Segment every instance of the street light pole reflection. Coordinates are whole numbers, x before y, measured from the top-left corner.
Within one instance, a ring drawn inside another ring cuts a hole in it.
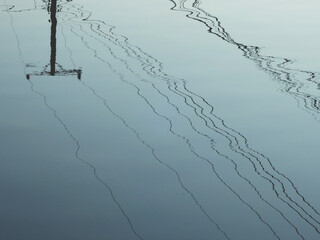
[[[44,71],[39,72],[27,73],[25,77],[29,80],[32,76],[41,76],[46,75],[55,76],[59,76],[76,75],[79,80],[81,80],[81,76],[82,72],[81,68],[75,69],[66,69],[61,66],[63,65],[58,64],[56,60],[57,56],[57,41],[56,37],[57,23],[57,17],[56,17],[58,10],[57,0],[49,0],[47,4],[48,4],[47,9],[49,11],[50,15],[51,29],[50,46],[51,50],[50,57],[50,63],[45,66],[43,70]]]

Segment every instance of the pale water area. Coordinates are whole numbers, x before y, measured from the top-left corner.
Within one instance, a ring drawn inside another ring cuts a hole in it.
[[[117,0],[1,0],[0,5],[0,211],[0,240],[50,240],[63,239],[74,240],[267,240],[320,240],[320,140],[320,2],[315,0],[272,1],[234,0]]]

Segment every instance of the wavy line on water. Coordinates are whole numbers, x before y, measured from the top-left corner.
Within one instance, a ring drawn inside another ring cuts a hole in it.
[[[47,101],[47,97],[43,94],[36,90],[34,88],[33,84],[31,80],[29,80],[31,87],[32,92],[36,93],[38,96],[42,97],[45,107],[52,112],[52,113],[55,118],[61,125],[67,133],[77,147],[75,153],[75,158],[86,165],[92,169],[94,177],[106,188],[111,196],[114,203],[115,203],[130,226],[131,230],[138,239],[143,240],[143,239],[137,232],[132,222],[129,217],[124,210],[120,203],[116,198],[111,187],[97,174],[97,170],[93,164],[88,161],[87,161],[79,156],[80,147],[81,147],[79,142],[74,136],[63,121],[58,115],[55,109],[49,105]]]
[[[194,194],[186,187],[182,181],[180,176],[177,170],[167,163],[161,160],[155,153],[155,148],[154,148],[143,140],[135,129],[129,126],[124,119],[114,112],[107,104],[107,100],[96,93],[94,89],[83,82],[82,82],[86,88],[87,88],[92,91],[93,94],[102,101],[105,107],[117,118],[125,125],[125,127],[129,129],[134,133],[138,140],[150,150],[155,160],[159,162],[159,163],[167,168],[176,175],[178,181],[182,189],[186,192],[187,192],[194,202],[208,219],[209,221],[215,225],[218,230],[219,231],[224,235],[226,239],[230,240],[230,237],[223,231],[219,225],[206,211],[196,198]]]
[[[295,209],[287,202],[282,199],[283,202],[285,203],[291,208],[298,213],[300,217],[302,217],[305,221],[311,225],[317,230],[318,229],[307,220]],[[275,190],[275,185],[271,182],[273,190]],[[265,178],[266,180],[270,181],[269,179]],[[295,203],[297,202],[292,201]],[[279,196],[278,193],[277,196]],[[298,207],[300,207],[299,204]]]
[[[189,140],[183,136],[173,131],[173,124],[171,120],[165,116],[158,113],[153,105],[141,94],[141,90],[139,87],[132,83],[126,80],[125,79],[123,75],[123,74],[117,72],[113,69],[111,64],[104,59],[99,57],[97,51],[90,47],[89,46],[87,42],[85,41],[83,37],[78,35],[81,39],[81,41],[83,41],[85,47],[94,52],[94,57],[106,64],[114,73],[118,75],[120,80],[125,83],[131,86],[136,89],[138,96],[143,99],[146,104],[150,107],[154,114],[155,114],[159,117],[166,120],[169,124],[169,131],[174,135],[184,140],[189,142]],[[110,48],[107,50],[110,51],[111,55],[114,57],[116,57]],[[193,148],[191,147],[193,146],[189,145],[190,148]],[[77,34],[73,31],[73,33]],[[80,27],[82,27],[81,24]]]
[[[258,170],[257,167],[253,161],[250,157],[244,154],[244,153],[248,153],[239,147],[240,151],[240,152],[232,146],[232,141],[229,137],[230,134],[226,132],[226,135],[216,130],[221,128],[218,128],[212,123],[214,127],[215,128],[209,127],[209,128],[213,130],[217,133],[225,137],[229,142],[229,146],[231,150],[239,154],[250,161],[253,167],[255,172],[260,176],[271,184],[272,188],[275,193],[277,198],[281,201],[287,205],[293,210],[304,220],[309,224],[318,232],[316,226],[300,214],[300,212],[294,208],[291,204],[286,201],[281,197],[280,196],[278,191],[276,190],[275,185],[270,179],[263,176],[261,174]],[[281,182],[280,179],[279,179],[275,177],[265,169],[263,165],[259,159],[255,156],[250,153],[249,154],[256,159],[259,163],[259,164],[263,171],[273,178],[279,182]],[[282,185],[282,189],[288,199],[300,208],[305,212],[307,212],[296,202],[287,194],[283,184]],[[195,113],[197,109],[188,104],[187,100],[185,98],[185,103],[191,107],[194,108]],[[233,162],[235,162],[233,160],[226,156],[224,157]],[[306,213],[309,216],[313,219],[310,214]],[[188,97],[193,101],[192,97]],[[194,104],[196,104],[195,101]]]
[[[123,79],[121,80],[124,81],[135,88],[136,88],[137,92],[137,93],[149,106],[156,115],[166,120],[169,124],[169,131],[173,134],[186,142],[188,146],[190,151],[197,157],[209,163],[213,171],[218,178],[232,193],[236,195],[237,198],[248,207],[257,215],[261,222],[267,226],[273,233],[276,238],[280,239],[273,229],[268,223],[264,221],[259,213],[249,204],[242,199],[239,194],[226,183],[220,176],[216,171],[214,166],[209,159],[205,158],[201,156],[193,150],[193,146],[190,144],[190,140],[183,136],[173,131],[173,125],[172,121],[165,116],[158,113],[155,109],[145,97],[141,94],[141,90],[134,84]],[[105,60],[97,56],[97,51],[94,50],[95,54],[95,57],[104,62],[106,62]],[[111,53],[114,57],[116,57],[115,55]]]
[[[64,46],[67,50],[69,54],[69,58],[72,64],[74,70],[76,67],[76,65],[74,61],[72,56],[72,52],[70,48],[68,47],[67,43],[67,39],[65,35],[63,25],[59,23],[58,24],[61,28],[61,33],[63,37],[64,41]]]
[[[133,132],[136,137],[142,144],[148,148],[156,161],[167,168],[176,175],[178,181],[182,189],[189,194],[189,195],[202,212],[208,219],[211,223],[215,225],[218,230],[219,231],[224,235],[226,239],[230,240],[230,237],[224,232],[216,221],[208,214],[204,208],[199,202],[193,193],[187,188],[183,182],[182,183],[181,177],[177,170],[167,163],[163,161],[157,156],[155,152],[155,148],[153,147],[144,140],[142,138],[138,132],[133,127],[129,126],[125,119],[118,114],[108,105],[108,101],[103,97],[97,94],[95,90],[90,86],[82,81],[81,82],[89,91],[93,93],[94,96],[101,100],[106,109],[115,117],[128,129],[132,132]],[[71,52],[71,51],[65,44],[65,46],[70,54],[70,58],[73,63]],[[82,37],[81,36],[74,32],[71,25],[71,32],[78,36],[80,38]],[[123,77],[112,68],[112,71],[117,74],[121,79]],[[109,65],[110,69],[113,66]]]
[[[292,65],[293,61],[283,58],[277,58],[272,56],[268,56],[260,54],[260,48],[255,46],[248,46],[237,42],[230,37],[230,34],[227,34],[229,38],[224,38],[216,32],[212,31],[216,25],[214,24],[216,23],[220,24],[216,26],[218,26],[226,32],[224,28],[222,28],[218,18],[211,15],[199,7],[201,2],[196,0],[192,5],[194,9],[190,11],[197,16],[192,17],[191,15],[186,16],[203,23],[209,28],[209,32],[218,36],[229,43],[237,46],[243,53],[245,57],[254,61],[260,69],[274,76],[278,75],[279,71],[284,70],[291,76],[294,72],[303,73],[312,76],[304,80],[311,82],[317,86],[319,85],[319,81],[315,80],[316,76],[319,80],[319,73],[297,69],[294,69],[279,65],[275,68],[276,67],[271,67],[273,63],[281,62],[284,60],[288,61],[285,65],[289,63]],[[287,81],[282,78],[278,78],[279,81],[294,86],[295,82],[299,82],[299,80],[295,80],[293,76]],[[309,105],[308,108],[312,108],[319,114],[318,110]],[[209,18],[207,18],[198,16],[202,13]],[[214,27],[210,27],[208,23],[210,20]],[[319,101],[319,97],[313,96],[318,103]],[[304,98],[310,94],[308,93],[303,93]],[[297,91],[299,90],[299,86],[298,88],[292,88]],[[295,92],[287,92],[290,94],[295,94]],[[184,6],[184,2],[183,0],[182,9]],[[193,11],[195,8],[197,12]],[[266,66],[262,67],[264,63]]]
[[[194,19],[206,24],[209,28],[209,32],[218,36],[224,40],[228,42],[233,44],[237,44],[239,48],[241,48],[245,51],[246,48],[247,50],[250,46],[241,45],[237,43],[235,43],[231,38],[230,40],[229,34],[225,34],[224,36],[217,35],[218,34],[212,31],[212,27],[209,26],[204,22],[197,19]],[[297,188],[296,188],[291,180],[283,174],[282,174],[274,168],[272,164],[271,164],[272,169],[274,170],[280,175],[288,180],[294,189],[295,191],[303,200],[315,213],[319,214],[318,212],[310,203],[306,202],[306,201],[302,195],[298,192]],[[191,13],[191,11],[189,11],[185,10],[190,13],[186,16],[193,19],[190,15]],[[175,5],[172,9],[173,10],[175,10],[176,4]],[[223,29],[224,32],[225,30],[221,27],[218,29]],[[270,67],[270,62],[268,62],[267,63]],[[220,26],[220,25],[219,21],[217,25]],[[215,16],[216,21],[218,21],[218,20]],[[228,36],[228,38],[226,37],[225,36]],[[229,129],[231,128],[226,127]],[[271,163],[270,161],[269,165]],[[271,58],[273,57],[268,57]],[[287,62],[289,61],[288,59]],[[246,144],[247,146],[247,141]],[[257,153],[256,150],[255,152]],[[306,72],[305,70],[304,72]],[[204,102],[206,102],[205,100]],[[256,47],[255,48],[256,50]],[[314,76],[313,77],[314,79]]]
[[[299,212],[298,213],[296,209],[292,208],[292,207],[290,204],[289,207],[290,207],[296,211],[299,215],[309,223],[311,224],[309,221],[302,217],[302,216]],[[273,189],[275,190],[275,186],[272,182]],[[269,179],[265,178],[266,180],[271,181]],[[317,230],[315,226],[313,225],[316,230]],[[284,202],[288,204],[285,200]],[[279,194],[276,195],[279,196]],[[274,176],[273,178],[275,179]],[[282,200],[283,202],[283,199]]]
[[[239,43],[233,40],[230,36],[221,25],[217,17],[211,15],[199,7],[201,1],[195,1],[192,5],[193,9],[188,9],[184,6],[185,0],[180,2],[180,6],[178,9],[176,1],[170,0],[174,5],[170,10],[188,12],[187,17],[202,23],[208,27],[208,32],[217,36],[223,40],[233,45],[235,45],[242,51],[244,56],[249,59],[254,61],[260,69],[261,62],[265,62],[268,66],[269,64],[275,61],[282,61],[282,58],[276,58],[272,56],[264,56],[259,53],[260,48],[255,46],[250,46]],[[297,69],[293,69],[281,67],[289,71],[293,71],[307,74],[317,76],[319,80],[319,73],[315,73],[308,71]],[[278,75],[279,67],[278,69],[264,68],[262,70],[273,76]],[[319,85],[319,81],[311,80],[317,86]],[[314,96],[316,101],[319,102],[319,98]],[[310,93],[304,93],[305,98]],[[287,84],[293,84],[291,80]],[[199,16],[202,12],[204,16]],[[289,92],[289,94],[294,94],[294,92]],[[285,82],[283,79],[279,81]],[[307,108],[312,108],[312,105]]]

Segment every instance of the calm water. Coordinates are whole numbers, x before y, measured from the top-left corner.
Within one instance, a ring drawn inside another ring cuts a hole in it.
[[[0,148],[0,240],[102,239],[121,240],[137,239],[144,240],[271,240],[320,239],[320,147],[320,54],[320,2],[315,0],[297,1],[202,0],[120,0],[116,1],[58,0],[2,0],[0,4]]]

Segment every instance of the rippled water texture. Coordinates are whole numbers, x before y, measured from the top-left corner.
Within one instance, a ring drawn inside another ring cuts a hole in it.
[[[55,240],[59,239],[100,240],[273,240],[320,239],[320,147],[320,54],[320,2],[315,0],[294,1],[204,0],[91,0],[2,0],[0,4],[0,192],[0,240]]]

